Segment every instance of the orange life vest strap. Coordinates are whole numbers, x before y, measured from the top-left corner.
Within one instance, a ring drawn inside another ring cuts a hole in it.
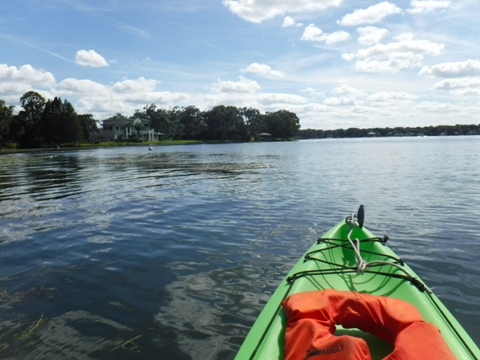
[[[370,352],[364,339],[346,335],[338,336],[333,335],[335,331],[335,324],[339,324],[346,328],[356,328],[374,335],[394,345],[394,351],[387,356],[384,360],[424,360],[428,359],[445,360],[454,360],[455,357],[445,342],[438,329],[432,324],[425,322],[417,309],[410,303],[396,299],[353,292],[329,289],[320,291],[304,292],[291,295],[282,302],[288,320],[285,335],[284,358],[288,360],[331,360],[335,359],[364,360],[371,360]]]

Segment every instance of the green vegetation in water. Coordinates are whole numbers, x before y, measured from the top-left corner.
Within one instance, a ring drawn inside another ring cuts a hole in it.
[[[124,342],[117,346],[116,346],[109,351],[114,351],[124,347],[129,344],[141,337],[144,335],[142,334],[140,334]]]
[[[44,314],[42,313],[39,319],[30,327],[23,333],[21,335],[17,336],[17,339],[20,339],[30,335],[44,322]]]

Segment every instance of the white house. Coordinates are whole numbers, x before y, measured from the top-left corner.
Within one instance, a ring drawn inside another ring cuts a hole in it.
[[[150,128],[150,121],[147,119],[133,118],[135,119],[127,118],[120,115],[116,115],[108,119],[103,120],[102,127],[99,132],[90,135],[90,142],[125,140],[137,136],[145,141],[157,141],[160,135]]]

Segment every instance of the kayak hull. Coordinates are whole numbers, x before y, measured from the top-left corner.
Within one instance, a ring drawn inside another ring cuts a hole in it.
[[[281,302],[291,294],[310,291],[332,289],[343,291],[351,291],[379,296],[384,296],[406,301],[414,305],[421,314],[424,320],[433,324],[439,329],[445,341],[457,359],[480,359],[480,351],[473,341],[451,313],[417,276],[411,268],[400,259],[386,244],[386,239],[378,238],[364,227],[344,220],[325,233],[294,266],[275,291],[255,322],[236,356],[237,360],[250,359],[283,359],[285,327],[287,321]],[[372,335],[356,329],[343,329],[338,326],[335,335],[345,334],[364,338],[367,342],[373,359],[380,359],[392,352],[393,346]],[[359,273],[356,266],[357,261],[353,247],[348,238],[350,230],[352,239],[358,239],[362,258],[373,265]]]

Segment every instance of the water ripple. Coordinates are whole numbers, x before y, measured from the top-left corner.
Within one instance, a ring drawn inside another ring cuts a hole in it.
[[[433,139],[368,139],[158,147],[152,153],[141,147],[2,155],[0,170],[0,307],[3,315],[0,324],[0,356],[7,358],[74,358],[131,359],[158,358],[158,354],[170,359],[232,359],[252,323],[284,275],[309,246],[325,231],[363,203],[367,208],[366,226],[379,235],[388,234],[390,246],[410,264],[444,302],[475,339],[480,339],[480,329],[477,323],[480,299],[478,230],[480,187],[477,177],[476,155],[480,149],[480,137]]]

